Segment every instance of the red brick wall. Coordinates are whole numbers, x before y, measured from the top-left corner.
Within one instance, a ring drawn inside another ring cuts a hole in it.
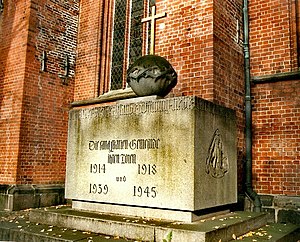
[[[295,56],[294,52],[295,52],[293,43],[295,34],[290,31],[294,29],[295,19],[293,15],[295,1],[287,0],[251,0],[249,2],[250,28],[251,68],[251,75],[256,76],[285,72],[293,70],[298,67],[293,65]]]
[[[173,92],[174,96],[189,95],[197,95],[209,100],[213,99],[213,15],[213,1],[183,1],[157,1],[157,13],[166,12],[167,17],[158,21],[157,23],[156,54],[163,56],[172,64],[178,75],[178,83]],[[165,25],[161,29],[161,24]]]
[[[243,166],[242,161],[245,155],[244,132],[244,69],[244,58],[242,44],[242,31],[243,27],[242,12],[242,1],[238,0],[228,0],[226,1],[214,1],[214,39],[213,56],[214,60],[213,65],[213,84],[214,96],[213,101],[219,104],[236,110],[237,120],[238,142],[237,140],[238,152],[238,180],[239,190],[242,190],[243,170]]]
[[[77,51],[78,53],[77,64],[75,85],[75,89],[74,100],[82,100],[96,97],[98,96],[99,80],[100,71],[99,68],[99,59],[102,54],[100,48],[101,45],[100,40],[100,34],[103,28],[100,24],[102,20],[103,1],[87,0],[80,2],[80,17],[78,35],[78,42]]]
[[[254,86],[252,91],[254,98],[253,121],[254,138],[253,140],[254,180],[255,187],[260,193],[267,194],[300,195],[300,104],[300,80],[296,81],[289,81],[261,84]]]
[[[300,195],[300,104],[300,80],[284,80],[273,83],[258,83],[254,85],[252,89],[253,103],[253,160],[254,182],[255,188],[259,193],[266,194]],[[295,12],[296,7],[295,1],[281,0],[255,0],[249,2],[250,26],[251,76],[259,76],[294,71],[298,68],[297,59],[297,45],[295,31],[295,25],[296,21]]]
[[[0,183],[12,184],[16,183],[17,168],[19,151],[20,126],[22,110],[23,86],[25,73],[26,49],[29,15],[29,1],[5,1],[5,8],[0,15],[0,97],[0,179]]]
[[[163,1],[157,0],[157,13],[167,12],[167,18],[158,20],[157,24],[156,45],[156,54],[166,57],[174,66],[179,75],[179,83],[173,95],[196,95],[211,99],[213,98],[212,88],[213,67],[212,69],[213,37],[212,31],[213,27],[212,16],[213,8],[212,1],[204,3],[192,1],[178,2],[180,1]],[[99,83],[106,83],[101,73],[106,70],[101,70],[99,75],[99,59],[110,56],[105,48],[99,49],[99,46],[105,46],[105,40],[108,46],[109,44],[108,40],[101,39],[101,35],[109,23],[103,26],[102,21],[103,14],[108,14],[108,10],[109,6],[103,4],[102,1],[82,1],[79,27],[78,56],[76,75],[75,96],[75,100],[80,100],[97,97],[98,93]],[[161,28],[162,23],[165,27]]]
[[[1,115],[1,149],[4,149],[1,168],[0,184],[47,184],[64,183],[65,173],[67,133],[67,123],[69,106],[73,99],[74,80],[78,11],[79,6],[78,1],[69,2],[44,0],[45,1],[32,1],[26,5],[21,0],[19,4],[23,8],[13,14],[5,4],[4,12],[1,24],[2,28],[1,37],[7,45],[4,49],[6,54],[5,59],[1,56],[1,60],[4,64],[3,73],[4,84],[1,90],[2,100],[8,101],[1,103],[1,112],[5,113],[6,119]],[[69,85],[63,85],[59,75],[64,73],[63,59],[67,53],[70,59],[70,69]],[[40,62],[43,50],[47,52],[47,72],[40,71]],[[16,26],[11,38],[7,38],[7,31],[13,30],[9,24]],[[12,167],[14,173],[7,178],[8,171],[2,167]],[[22,67],[18,68],[19,62],[17,58],[21,58]],[[14,6],[17,1],[9,1],[9,5]],[[11,47],[16,48],[15,52],[9,51]],[[17,106],[17,109],[11,109],[11,105]],[[20,35],[20,41],[15,37]],[[12,126],[14,120],[18,121]],[[16,111],[18,116],[14,115]]]

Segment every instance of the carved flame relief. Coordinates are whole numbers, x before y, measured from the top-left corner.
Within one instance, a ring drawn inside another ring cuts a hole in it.
[[[206,173],[211,175],[212,177],[217,178],[222,178],[228,172],[229,168],[229,164],[228,159],[225,153],[223,144],[221,136],[219,129],[218,128],[215,132],[213,137],[208,151],[208,155],[206,161]]]

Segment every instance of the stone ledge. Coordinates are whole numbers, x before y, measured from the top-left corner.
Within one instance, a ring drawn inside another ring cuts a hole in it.
[[[263,207],[263,211],[274,215],[275,219],[276,222],[285,223],[291,223],[295,224],[300,225],[300,197],[295,196],[279,195],[259,195],[261,199]],[[250,211],[252,206],[250,201],[249,200],[244,198],[244,200],[239,201],[243,203],[245,207],[244,207],[246,211]]]
[[[108,102],[113,102],[119,100],[137,97],[137,95],[133,92],[131,88],[127,88],[123,90],[119,90],[111,91],[109,92],[99,96],[100,97],[84,100],[80,101],[76,101],[71,104],[72,107],[77,107],[91,105],[103,103]]]
[[[35,208],[51,206],[57,205],[65,203],[64,193],[65,191],[63,184],[55,184],[53,185],[0,185],[0,210],[14,211],[19,210],[31,208]]]
[[[272,74],[268,75],[252,77],[252,81],[254,84],[267,83],[282,81],[299,80],[300,80],[300,71],[296,71],[292,72],[288,72]]]
[[[300,197],[286,196],[275,196],[274,199],[274,206],[278,207],[291,209],[300,210]]]

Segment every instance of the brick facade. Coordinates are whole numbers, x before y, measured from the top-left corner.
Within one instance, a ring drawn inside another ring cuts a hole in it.
[[[35,185],[61,186],[64,182],[65,176],[66,145],[67,141],[67,125],[69,105],[73,99],[75,59],[77,34],[77,25],[79,9],[79,1],[62,1],[56,0],[28,1],[4,1],[4,8],[0,16],[0,36],[1,40],[0,53],[0,81],[1,85],[0,92],[1,107],[0,112],[0,184],[25,187]],[[69,55],[70,67],[69,77],[65,79],[59,78],[60,74],[64,75],[64,63],[65,55]],[[43,50],[47,56],[45,72],[41,70],[41,62]],[[14,193],[18,193],[19,189],[13,189]],[[62,83],[68,81],[68,85]]]
[[[253,129],[254,133],[253,148],[253,153],[255,181],[255,187],[261,194],[274,194],[300,196],[300,131],[300,109],[299,105],[300,87],[300,80],[286,81],[273,83],[257,84],[253,89],[254,102],[253,119]]]
[[[295,1],[286,0],[282,1],[267,1],[258,0],[249,2],[250,26],[251,70],[254,82],[252,90],[253,102],[253,161],[254,181],[255,189],[261,194],[275,194],[295,196],[300,196],[300,108],[299,104],[300,84],[299,77],[290,78],[289,73],[298,70],[299,67],[298,62],[299,54],[297,45],[299,45],[295,32],[299,23],[297,19],[296,12],[299,8]],[[281,75],[286,74],[286,77]]]
[[[22,102],[26,60],[25,60],[27,45],[27,41],[30,4],[29,1],[19,1],[17,2],[8,2],[8,4],[0,15],[1,32],[0,36],[1,40],[0,69],[0,94],[1,110],[0,123],[1,127],[0,132],[0,146],[1,151],[0,155],[1,179],[1,183],[15,184],[17,181],[19,146],[21,118],[22,116]]]
[[[69,106],[94,105],[125,97],[121,91],[116,98],[110,96],[108,84],[110,51],[111,45],[112,1],[88,0],[81,1],[41,0],[4,1],[4,9],[0,16],[0,108],[0,184],[12,185],[51,184],[64,184],[67,135],[67,121]],[[299,164],[300,123],[299,96],[299,60],[297,32],[299,27],[298,13],[299,7],[297,1],[289,0],[250,0],[249,5],[250,45],[250,60],[252,83],[253,117],[253,175],[254,189],[260,194],[299,196],[300,179]],[[198,1],[190,0],[182,1],[172,0],[168,1],[156,0],[157,13],[167,12],[167,17],[157,21],[156,42],[156,54],[164,57],[172,64],[178,75],[178,84],[168,96],[178,96],[195,95],[235,110],[238,118],[238,156],[240,193],[242,190],[244,149],[244,72],[242,0],[216,0]],[[68,79],[60,78],[64,73],[64,59],[67,54],[70,62],[70,70]],[[47,55],[46,71],[41,71],[41,60],[44,50]],[[127,98],[134,96],[124,89]]]

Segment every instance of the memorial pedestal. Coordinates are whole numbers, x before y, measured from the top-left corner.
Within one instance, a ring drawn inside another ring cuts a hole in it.
[[[66,183],[66,198],[73,200],[73,208],[102,212],[171,220],[192,221],[196,219],[197,211],[237,202],[236,125],[236,120],[234,111],[195,97],[178,97],[166,99],[152,100],[134,99],[114,105],[90,108],[75,109],[70,111]]]

